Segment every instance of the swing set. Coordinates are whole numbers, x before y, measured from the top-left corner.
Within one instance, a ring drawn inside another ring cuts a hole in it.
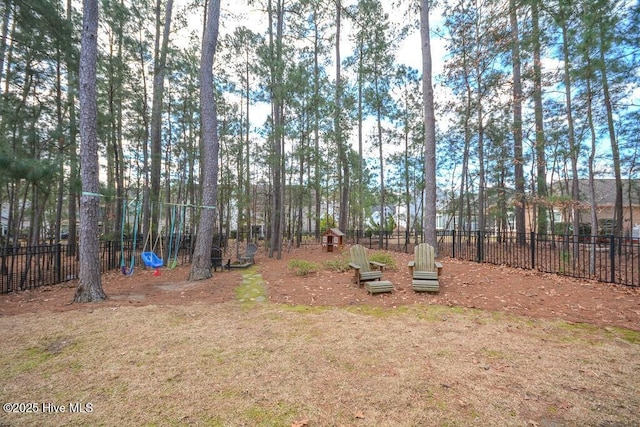
[[[181,230],[186,211],[185,205],[178,213],[178,205],[173,205],[171,212],[167,261],[167,266],[171,269],[175,268],[178,263],[178,254],[182,235]],[[146,250],[151,238],[151,227],[147,234],[140,257],[146,267],[154,269],[154,276],[160,276],[160,268],[164,266],[162,242],[164,238],[162,231],[158,234],[150,250]],[[121,270],[124,275],[132,275],[134,271],[135,259],[135,249],[137,246],[137,237],[140,219],[140,204],[136,199],[135,208],[133,230],[133,249],[131,253],[129,266],[125,266],[124,251],[121,251]],[[123,209],[123,215],[121,235],[121,247],[124,247],[125,225],[125,218],[132,202],[125,205],[128,209]],[[160,257],[156,253],[156,247],[160,247]],[[175,217],[179,215],[178,222]]]
[[[122,210],[121,241],[121,248],[124,248],[125,244],[125,223],[132,203],[135,203],[134,216],[132,249],[131,251],[129,266],[125,265],[125,257],[124,250],[121,249],[120,265],[121,271],[124,275],[132,275],[134,271],[135,261],[135,250],[137,246],[137,240],[140,212],[140,205],[137,200],[129,203],[125,203]]]

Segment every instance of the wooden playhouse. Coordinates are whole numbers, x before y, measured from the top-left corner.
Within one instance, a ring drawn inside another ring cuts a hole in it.
[[[344,235],[339,229],[335,228],[331,228],[323,233],[322,238],[322,247],[323,251],[328,252],[333,252],[334,248],[341,249],[343,245],[343,241]]]

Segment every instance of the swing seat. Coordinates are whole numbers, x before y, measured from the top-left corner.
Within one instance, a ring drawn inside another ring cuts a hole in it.
[[[158,268],[163,266],[164,264],[163,260],[159,258],[158,257],[154,252],[142,252],[141,257],[143,261],[147,267]]]

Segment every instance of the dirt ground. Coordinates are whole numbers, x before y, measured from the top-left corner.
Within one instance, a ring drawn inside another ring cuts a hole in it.
[[[630,288],[487,264],[470,263],[447,258],[441,260],[444,265],[438,294],[412,292],[407,262],[413,258],[410,254],[389,252],[396,261],[397,268],[384,270],[384,279],[394,283],[394,292],[370,295],[362,288],[357,288],[352,282],[353,272],[336,272],[324,267],[324,261],[347,258],[349,253],[328,253],[315,246],[286,251],[280,260],[270,257],[261,249],[256,256],[256,268],[265,281],[269,300],[275,303],[326,306],[364,305],[389,308],[415,304],[437,304],[506,312],[535,318],[558,319],[601,326],[616,326],[640,331],[640,289]],[[109,299],[99,304],[108,306],[183,305],[194,303],[213,304],[232,300],[246,270],[237,269],[215,273],[211,279],[198,282],[186,282],[190,266],[180,266],[172,270],[163,268],[156,277],[152,270],[138,269],[129,277],[116,271],[103,274],[103,287]],[[72,300],[77,282],[15,293],[0,296],[0,317],[28,312],[83,310],[92,310],[92,304],[73,304]],[[287,267],[290,259],[305,259],[322,265],[319,272],[303,277],[297,276]]]

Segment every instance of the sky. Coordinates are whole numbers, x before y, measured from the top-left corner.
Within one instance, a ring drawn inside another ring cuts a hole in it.
[[[221,37],[226,33],[232,31],[237,25],[244,25],[258,32],[264,32],[266,25],[264,14],[253,6],[248,6],[246,0],[222,0]],[[430,15],[433,70],[434,82],[434,93],[437,101],[445,99],[451,94],[447,88],[437,84],[438,76],[442,75],[445,61],[447,54],[445,40],[435,35],[437,31],[442,25],[443,21],[441,10],[435,9]],[[397,62],[411,67],[421,72],[422,68],[422,61],[419,29],[416,28],[407,38],[400,43],[396,56]],[[342,24],[341,49],[341,58],[347,58],[351,53],[353,47],[349,40],[350,26],[349,19],[343,19]],[[254,126],[259,127],[264,123],[270,111],[269,104],[255,105],[252,114]],[[389,14],[391,22],[403,23],[405,19],[398,11],[393,9],[390,1],[382,1],[383,5]],[[556,59],[546,58],[543,64],[544,69],[551,71],[561,69],[563,64]],[[640,88],[635,88],[630,97],[632,102],[640,105]],[[367,129],[372,127],[372,118],[366,123],[365,138],[371,131]],[[354,149],[357,149],[357,136],[354,131],[351,141]],[[356,0],[343,0],[343,5],[356,4]],[[336,71],[332,65],[326,68],[330,75]],[[439,127],[446,127],[446,123],[442,123],[444,117],[439,117]],[[610,150],[610,146],[603,144],[601,151]],[[229,19],[229,15],[240,17],[243,19]],[[191,23],[197,28],[201,26],[200,22]],[[200,21],[201,17],[195,19]]]
[[[219,39],[231,32],[238,26],[245,26],[257,32],[264,32],[266,27],[265,16],[256,6],[249,6],[246,1],[223,0],[221,7],[221,25]],[[396,60],[398,64],[404,64],[422,72],[422,59],[420,39],[420,32],[417,27],[408,37],[401,42],[396,53]],[[435,29],[442,23],[441,11],[437,9],[431,13],[432,45],[432,56],[434,77],[442,72],[446,53],[445,42],[433,34]],[[343,17],[341,31],[341,56],[343,60],[352,54],[353,45],[348,38],[351,31],[349,19]],[[258,105],[254,104],[252,114],[252,120],[256,127],[262,126],[270,112],[269,104]],[[389,16],[391,22],[401,25],[405,19],[397,9],[394,10],[390,1],[383,1],[382,3]],[[189,26],[201,31],[201,17],[194,17]],[[354,131],[351,141],[354,149],[357,149],[357,136]],[[330,76],[335,76],[335,67],[331,65],[326,68]],[[355,0],[343,0],[343,8],[355,3]],[[365,126],[365,138],[368,134],[366,130],[374,125],[369,119]],[[436,88],[435,94],[436,98],[445,95]],[[180,0],[176,4],[181,5]]]
[[[257,6],[248,6],[246,1],[223,0],[221,16],[221,36],[232,31],[237,26],[243,25],[257,32],[264,32],[266,26],[264,13],[258,10]],[[421,69],[420,35],[417,29],[400,44],[397,54],[397,63],[408,65],[419,70]],[[432,35],[432,59],[434,63],[433,74],[441,73],[446,51],[444,41]],[[341,55],[343,59],[349,56],[353,47],[349,42],[350,24],[349,20],[343,17],[341,32]],[[403,22],[404,18],[399,11],[393,8],[390,1],[383,1],[383,6],[389,15],[391,21],[399,24]],[[436,9],[432,12],[430,20],[432,31],[443,22],[440,9]],[[194,28],[201,27],[200,17],[190,21]],[[357,1],[343,1],[343,8]],[[231,15],[241,19],[224,19]],[[333,71],[331,66],[329,71]]]

